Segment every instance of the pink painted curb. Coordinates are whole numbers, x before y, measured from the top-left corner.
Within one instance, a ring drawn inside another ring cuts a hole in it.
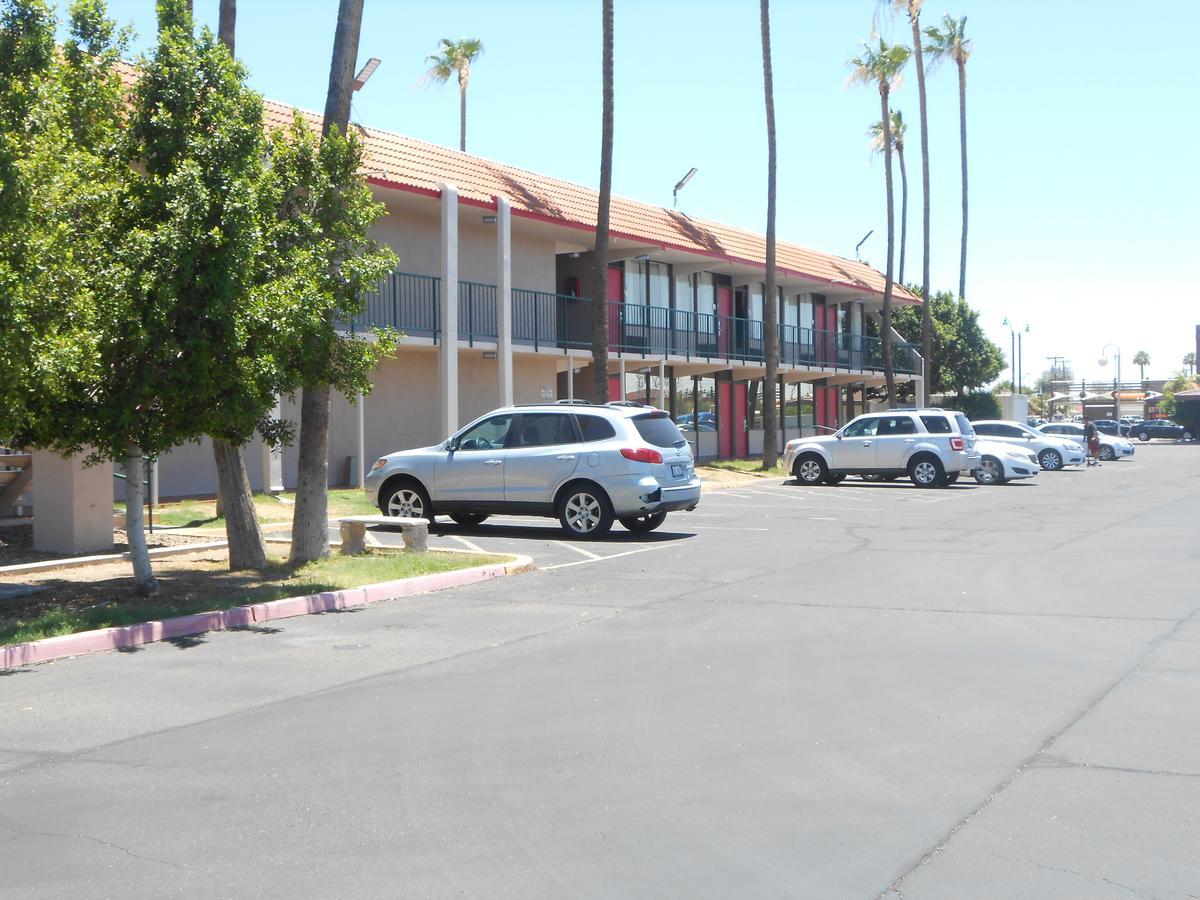
[[[286,598],[280,600],[126,626],[101,629],[0,647],[0,670],[16,668],[54,660],[131,647],[147,643],[224,629],[242,627],[273,620],[351,608],[490,580],[533,570],[535,565],[528,556],[513,555],[511,561],[381,583],[338,591]]]

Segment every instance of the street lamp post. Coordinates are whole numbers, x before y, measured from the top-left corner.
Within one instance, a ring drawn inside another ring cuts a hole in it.
[[[1118,344],[1108,343],[1102,348],[1101,357],[1098,361],[1099,366],[1107,366],[1108,362],[1107,352],[1111,348],[1115,350],[1115,375],[1113,393],[1114,420],[1120,421],[1120,404],[1121,370],[1121,350]]]
[[[1021,338],[1024,333],[1031,333],[1031,329],[1028,324],[1020,331],[1015,329],[1009,318],[1005,317],[1002,324],[1010,328],[1010,359],[1013,364],[1012,379],[1011,379],[1013,394],[1021,394],[1022,382]]]

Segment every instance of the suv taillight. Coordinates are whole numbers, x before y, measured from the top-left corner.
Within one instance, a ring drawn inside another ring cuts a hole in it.
[[[965,440],[961,437],[950,437],[950,446],[953,451],[962,451],[965,446]]]
[[[630,460],[637,462],[656,464],[662,464],[663,458],[659,451],[649,448],[624,448],[620,451],[622,456]]]

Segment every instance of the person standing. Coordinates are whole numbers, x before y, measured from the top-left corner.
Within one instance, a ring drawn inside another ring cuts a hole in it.
[[[1099,432],[1093,421],[1089,418],[1084,418],[1084,435],[1087,446],[1088,456],[1087,466],[1091,467],[1100,465],[1099,455],[1100,453],[1100,445]]]

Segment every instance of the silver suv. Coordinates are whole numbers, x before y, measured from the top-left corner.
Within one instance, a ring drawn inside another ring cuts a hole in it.
[[[975,449],[976,435],[964,414],[938,409],[898,409],[861,415],[832,435],[792,440],[786,445],[783,463],[801,484],[838,484],[849,474],[889,480],[907,475],[919,487],[945,486],[954,483],[961,474],[973,472],[980,462],[980,455]]]
[[[430,518],[443,513],[461,525],[477,525],[495,513],[555,516],[569,535],[588,539],[605,535],[616,519],[629,531],[645,533],[661,525],[669,511],[695,509],[701,496],[690,446],[666,411],[627,402],[599,405],[573,401],[500,408],[472,422],[448,440],[435,446],[392,453],[376,461],[366,479],[367,496],[386,515]]]

